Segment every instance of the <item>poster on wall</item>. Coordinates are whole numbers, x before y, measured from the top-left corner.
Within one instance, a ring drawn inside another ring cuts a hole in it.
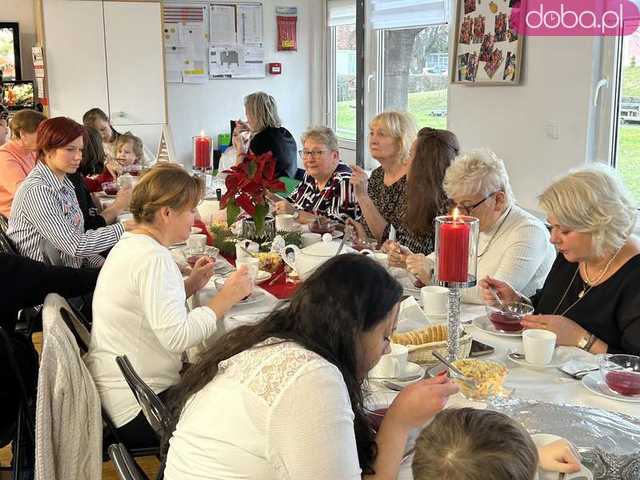
[[[207,6],[166,4],[163,9],[163,28],[165,55],[165,66],[167,82],[172,83],[203,83],[208,79],[207,60],[208,53],[207,46],[208,41]]]
[[[519,85],[521,69],[523,62],[523,36],[518,33],[514,25],[519,19],[521,12],[519,1],[491,0],[458,0],[457,20],[452,75],[452,82],[473,85]]]

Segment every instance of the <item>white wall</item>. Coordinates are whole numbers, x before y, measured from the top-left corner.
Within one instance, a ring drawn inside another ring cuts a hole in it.
[[[229,120],[244,118],[243,96],[262,89],[276,98],[280,116],[285,127],[290,130],[298,142],[301,135],[311,122],[312,95],[323,95],[324,91],[315,87],[317,80],[311,77],[320,74],[321,66],[315,60],[318,54],[314,30],[319,28],[322,9],[320,0],[289,0],[285,2],[273,0],[263,0],[265,63],[281,62],[283,73],[278,76],[267,76],[261,79],[212,80],[203,85],[167,84],[169,122],[173,134],[178,161],[187,165],[192,163],[191,138],[203,129],[217,141],[218,133],[229,133]],[[276,32],[275,5],[298,6],[298,52],[276,52]]]
[[[0,21],[5,22],[19,22],[20,36],[22,75],[23,80],[33,80],[34,76],[32,59],[31,58],[31,49],[34,45],[36,40],[35,27],[34,6],[32,0],[0,0]]]
[[[557,176],[585,163],[593,71],[594,41],[591,37],[554,38],[528,37],[525,44],[523,76],[521,86],[473,87],[457,84],[450,85],[448,99],[448,128],[458,135],[463,149],[489,147],[505,160],[517,201],[525,208],[537,209],[536,195]],[[551,139],[545,133],[549,123],[557,126],[559,139]]]

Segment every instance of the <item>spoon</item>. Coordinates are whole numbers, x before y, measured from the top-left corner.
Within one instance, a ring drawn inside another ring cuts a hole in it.
[[[242,251],[250,256],[254,258],[258,258],[260,257],[256,254],[250,251],[246,248],[240,244],[237,244]]]
[[[495,288],[495,287],[490,286],[489,289],[497,302],[500,306],[504,306],[504,302],[502,300],[499,296],[497,291]]]
[[[432,353],[434,357],[435,357],[442,363],[449,368],[450,371],[454,374],[456,378],[468,384],[474,388],[477,388],[477,383],[473,379],[466,376],[456,367],[436,351],[434,350]]]

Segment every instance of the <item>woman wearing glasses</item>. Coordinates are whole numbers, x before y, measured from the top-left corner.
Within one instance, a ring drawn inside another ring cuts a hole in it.
[[[504,163],[491,151],[482,149],[468,152],[458,157],[446,171],[443,187],[450,201],[450,207],[456,206],[462,214],[478,218],[480,233],[478,249],[478,278],[489,276],[507,282],[525,295],[531,295],[542,286],[555,258],[555,250],[549,242],[549,234],[543,223],[535,217],[516,205]],[[429,256],[410,254],[405,259],[407,269],[427,284],[431,282],[434,263],[434,253]],[[481,288],[463,289],[462,298],[466,303],[484,303]],[[397,261],[400,254],[391,254],[390,262]]]
[[[308,130],[302,135],[303,150],[299,152],[305,168],[305,174],[303,180],[287,200],[279,201],[276,205],[276,212],[280,214],[293,214],[300,223],[313,223],[316,214],[343,222],[347,218],[356,218],[359,211],[350,183],[352,172],[351,168],[340,161],[337,138],[332,130],[326,127],[316,127]]]

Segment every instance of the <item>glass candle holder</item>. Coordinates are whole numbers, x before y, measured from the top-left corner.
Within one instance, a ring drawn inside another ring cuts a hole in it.
[[[434,279],[437,284],[450,288],[466,288],[475,286],[477,281],[477,250],[479,234],[479,220],[474,217],[458,215],[438,216],[435,220],[435,249],[436,255]]]
[[[201,135],[193,137],[193,166],[194,170],[203,171],[207,171],[211,170],[212,166],[213,143],[211,137],[201,134]]]

